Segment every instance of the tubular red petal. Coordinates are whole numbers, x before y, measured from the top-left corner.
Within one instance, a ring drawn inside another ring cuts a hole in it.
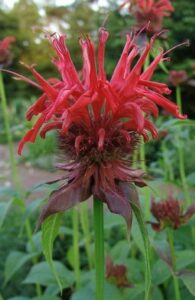
[[[80,44],[82,48],[83,60],[83,67],[82,71],[83,77],[83,84],[85,89],[88,89],[90,86],[90,63],[88,54],[87,45],[86,41],[82,39],[80,39]]]
[[[98,131],[98,150],[103,151],[104,144],[105,138],[106,133],[104,128],[100,128]]]
[[[101,28],[99,32],[99,41],[98,58],[98,67],[99,75],[99,79],[104,80],[106,79],[106,76],[104,68],[105,49],[105,45],[108,38],[109,34],[105,29]]]
[[[86,40],[86,42],[88,51],[88,55],[90,64],[90,86],[89,88],[94,90],[96,88],[97,84],[97,76],[96,69],[95,58],[95,54],[94,45],[88,37]]]
[[[126,38],[126,42],[123,51],[119,60],[115,68],[110,82],[112,83],[110,84],[114,84],[122,80],[120,79],[125,77],[124,76],[126,68],[126,64],[127,62],[130,49],[133,45],[133,39],[129,36],[131,35],[127,35]]]
[[[30,107],[27,112],[26,115],[26,119],[30,121],[34,115],[37,115],[45,110],[46,106],[45,107],[45,103],[47,100],[47,96],[44,92],[44,95],[43,93],[39,99],[38,99],[36,103],[31,106]]]
[[[54,101],[58,94],[57,90],[50,85],[48,83],[34,68],[30,68],[31,71],[34,76],[37,80],[40,85],[49,98]]]
[[[56,36],[53,40],[52,45],[53,43],[53,47],[57,54],[58,54],[59,60],[57,63],[58,67],[62,74],[63,80],[68,83],[69,87],[70,88],[75,85],[75,83],[79,85],[81,89],[82,86],[80,81],[75,67],[70,56],[70,54],[65,44],[65,42],[66,36],[62,35],[58,38]]]
[[[52,130],[55,129],[61,129],[62,125],[62,122],[60,121],[56,121],[45,125],[41,131],[40,130],[40,134],[41,138],[45,138],[45,136],[47,132]]]

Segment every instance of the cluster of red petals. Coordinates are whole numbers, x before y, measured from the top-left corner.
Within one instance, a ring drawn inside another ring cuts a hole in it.
[[[137,21],[137,26],[141,27],[149,23],[150,21],[150,30],[153,32],[157,32],[161,30],[162,29],[163,17],[166,16],[170,16],[170,15],[174,10],[173,6],[169,0],[138,0],[130,1],[128,0],[123,2],[122,6],[129,4],[129,11],[133,14]]]
[[[142,178],[143,171],[130,169],[130,158],[142,134],[146,142],[151,135],[157,138],[157,131],[150,119],[151,115],[158,117],[158,105],[171,114],[181,119],[186,117],[180,115],[178,107],[162,95],[171,93],[166,84],[150,80],[158,64],[166,59],[164,51],[160,52],[147,69],[143,71],[143,65],[154,43],[155,36],[145,45],[144,49],[139,49],[136,43],[138,35],[128,35],[123,51],[110,80],[107,79],[104,67],[105,47],[108,36],[108,32],[104,29],[99,30],[99,46],[96,61],[95,48],[89,37],[80,39],[83,57],[83,66],[81,79],[77,72],[65,43],[66,36],[51,36],[53,47],[57,54],[57,58],[53,60],[62,78],[46,80],[35,70],[34,66],[29,67],[37,82],[35,82],[21,75],[8,71],[18,78],[24,80],[41,90],[42,94],[35,104],[31,106],[27,112],[27,119],[31,120],[33,116],[38,116],[34,126],[24,137],[20,143],[18,151],[20,155],[26,142],[34,142],[38,134],[43,138],[48,131],[57,130],[59,134],[60,146],[64,152],[65,163],[59,164],[59,168],[65,171],[65,175],[56,181],[62,181],[62,186],[52,194],[48,203],[44,208],[40,218],[40,222],[51,214],[66,210],[70,208],[77,203],[85,200],[93,195],[105,202],[110,210],[125,217],[129,226],[131,225],[131,210],[130,199],[137,199],[136,191],[128,183],[134,183],[140,186],[145,185]]]
[[[174,228],[172,229],[177,229],[182,225],[187,223],[190,218],[194,215],[195,211],[195,204],[190,205],[184,214],[184,211],[183,213],[182,203],[171,196],[169,196],[169,198],[165,201],[155,202],[153,198],[152,200],[151,209],[152,216],[153,215],[158,222],[159,223],[150,222],[150,223],[155,231],[160,231],[164,229],[164,228],[168,226]]]
[[[148,118],[152,115],[158,117],[158,105],[177,118],[186,118],[180,114],[177,106],[162,95],[171,93],[166,84],[157,82],[151,80],[153,74],[159,63],[167,59],[163,51],[160,52],[147,69],[143,72],[143,66],[149,52],[154,44],[155,36],[147,43],[142,51],[136,46],[136,35],[132,36],[128,35],[123,51],[110,80],[107,79],[104,67],[104,58],[105,46],[108,36],[108,32],[102,28],[99,33],[99,46],[97,60],[98,71],[97,73],[94,44],[88,37],[80,40],[83,56],[83,63],[82,78],[80,78],[71,59],[70,54],[65,44],[66,36],[53,37],[52,43],[53,47],[57,54],[58,58],[53,60],[59,71],[62,79],[56,80],[46,80],[35,70],[34,66],[29,67],[37,82],[32,81],[20,75],[13,73],[18,78],[28,82],[38,88],[43,92],[37,102],[30,107],[26,115],[27,120],[31,120],[33,116],[39,116],[34,126],[24,137],[20,144],[18,152],[21,154],[24,144],[28,142],[34,142],[38,133],[43,137],[50,130],[57,129],[61,134],[65,135],[72,124],[82,122],[89,126],[92,115],[96,121],[101,116],[102,110],[114,120],[126,120],[123,124],[124,131],[135,131],[141,135],[147,140],[150,132],[154,138],[158,135],[155,127]]]
[[[130,282],[129,281],[127,277],[127,267],[124,265],[114,265],[110,257],[107,257],[106,260],[106,276],[107,280],[116,285],[120,288],[127,287],[125,288],[129,288],[133,287],[132,283]]]
[[[5,37],[4,39],[0,41],[0,65],[5,65],[9,64],[10,58],[10,52],[9,50],[10,44],[14,42],[15,41],[15,37],[11,36],[7,36],[9,37]]]
[[[169,72],[169,80],[171,83],[172,84],[175,86],[181,85],[182,84],[186,82],[188,78],[188,76],[185,70],[173,70]]]

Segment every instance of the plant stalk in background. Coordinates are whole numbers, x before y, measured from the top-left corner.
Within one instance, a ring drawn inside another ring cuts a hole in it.
[[[185,198],[186,206],[190,204],[191,202],[188,185],[187,183],[185,170],[184,153],[183,148],[184,146],[182,141],[178,134],[176,135],[176,139],[178,147],[179,166],[181,180],[184,193]],[[181,113],[182,113],[182,109],[181,92],[181,88],[178,84],[176,87],[176,101]]]
[[[175,273],[176,271],[176,258],[174,244],[174,233],[172,228],[168,228],[168,240],[170,248],[171,257],[172,261],[173,273],[172,272],[174,285],[175,296],[175,300],[181,300],[180,290],[179,285],[179,281]]]

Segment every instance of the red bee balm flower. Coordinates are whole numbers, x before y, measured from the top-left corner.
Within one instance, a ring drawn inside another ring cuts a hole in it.
[[[9,36],[7,37],[6,37],[2,40],[0,42],[0,65],[3,66],[1,65],[6,65],[10,63],[10,59],[11,59],[9,48],[11,43],[12,43],[16,40],[15,39],[13,36]]]
[[[159,231],[163,230],[165,227],[169,226],[173,228],[174,229],[178,229],[181,225],[186,224],[191,217],[192,217],[195,212],[195,204],[193,204],[187,209],[185,213],[184,213],[182,208],[181,201],[179,201],[169,196],[169,198],[165,201],[155,202],[152,198],[151,211],[152,215],[155,217],[158,222],[158,223],[149,222],[154,230]]]
[[[127,277],[127,267],[124,265],[114,265],[110,257],[107,257],[106,260],[106,277],[108,281],[115,284],[120,288],[129,288],[133,287],[132,283],[130,282],[129,281]]]
[[[170,16],[170,15],[174,10],[173,6],[169,0],[137,0],[131,1],[127,0],[129,1],[124,1],[124,2],[121,7],[127,4],[128,2],[129,6],[129,10],[133,15],[136,19],[139,27],[141,27],[149,23],[150,21],[150,30],[154,32],[159,32],[162,28],[163,17],[166,16]]]
[[[20,155],[26,142],[34,142],[38,133],[44,138],[47,131],[55,129],[59,134],[60,146],[64,153],[64,157],[68,162],[57,165],[68,174],[58,180],[67,180],[60,189],[52,194],[41,215],[41,221],[51,214],[66,210],[80,201],[84,201],[93,194],[106,203],[112,212],[120,214],[126,218],[129,225],[131,221],[131,210],[129,199],[133,192],[129,185],[129,181],[141,186],[145,185],[142,178],[143,171],[130,169],[130,160],[141,135],[147,140],[150,133],[153,137],[157,137],[157,131],[149,119],[151,115],[158,116],[157,104],[178,118],[186,118],[179,114],[179,108],[163,96],[162,93],[169,94],[170,92],[166,84],[151,81],[152,76],[159,62],[165,60],[165,53],[161,52],[146,70],[142,72],[143,65],[149,52],[153,45],[155,37],[148,42],[140,56],[132,67],[132,62],[141,53],[135,43],[137,36],[127,36],[127,40],[118,63],[110,80],[107,79],[104,67],[104,60],[105,44],[108,37],[108,32],[100,28],[99,37],[99,46],[97,59],[98,73],[96,67],[94,46],[89,37],[80,40],[84,61],[82,73],[82,79],[80,79],[65,44],[65,36],[52,36],[52,45],[57,54],[58,58],[53,60],[61,75],[61,80],[46,81],[32,66],[29,68],[36,79],[36,83],[18,74],[11,72],[18,78],[26,81],[40,89],[43,93],[36,103],[30,107],[27,113],[28,121],[35,115],[39,116],[34,126],[24,137],[20,143],[18,151]]]

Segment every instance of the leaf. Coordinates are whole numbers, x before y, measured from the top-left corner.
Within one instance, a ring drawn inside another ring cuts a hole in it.
[[[173,268],[173,264],[170,251],[170,247],[167,241],[165,240],[154,240],[153,243],[152,243],[155,250],[158,256],[171,268]]]
[[[78,300],[95,299],[95,289],[94,285],[91,283],[77,291],[72,295],[71,300]],[[105,286],[104,297],[105,300],[107,299],[118,300],[123,300],[122,295],[120,291],[115,285],[105,282]]]
[[[9,187],[1,186],[0,189],[0,195],[1,197],[5,196],[9,196],[10,197],[15,195],[16,193],[14,189],[12,188],[14,187]]]
[[[144,295],[145,288],[144,285],[136,285],[131,289],[125,289],[123,293],[124,295],[124,299],[127,300],[139,300],[143,299]]]
[[[188,266],[193,263],[195,263],[195,252],[191,250],[182,250],[184,251],[180,251],[176,253],[176,258],[177,270],[180,270]]]
[[[56,279],[51,271],[50,267],[47,262],[40,262],[32,267],[29,273],[23,282],[25,284],[39,284],[45,286],[56,285]],[[60,281],[62,283],[62,287],[65,288],[72,286],[74,282],[74,277],[73,272],[69,270],[61,263],[57,261],[53,261],[54,267],[59,275]]]
[[[115,285],[105,282],[105,299],[119,300],[123,300],[122,295],[119,288],[118,289]]]
[[[178,277],[181,279],[188,290],[194,297],[195,295],[195,272],[187,272],[182,274]]]
[[[160,289],[158,288],[154,288],[152,294],[152,299],[150,300],[157,300],[155,299],[161,300],[165,299],[164,298]]]
[[[27,297],[20,296],[16,296],[16,297],[9,298],[6,300],[31,300],[31,298]]]
[[[142,212],[139,204],[138,195],[136,190],[132,185],[131,188],[131,196],[130,203],[138,223],[140,231],[142,235],[143,242],[144,248],[144,254],[143,252],[145,259],[145,300],[149,300],[150,289],[151,283],[151,278],[150,259],[150,244],[147,230],[145,224]]]
[[[36,253],[38,255],[42,253],[43,249],[42,248],[41,237],[41,233],[40,231],[33,234],[33,235],[31,239],[32,240],[29,240],[26,246],[26,251],[29,253]]]
[[[3,224],[7,214],[11,205],[13,200],[11,200],[7,202],[0,202],[0,228],[1,228]]]
[[[30,204],[27,205],[26,210],[24,214],[24,221],[28,218],[34,213],[38,210],[42,203],[45,199],[44,198],[40,198],[40,199],[33,200]]]
[[[6,285],[17,271],[28,261],[35,255],[31,254],[27,254],[22,252],[16,251],[12,251],[8,256],[5,263],[5,267],[4,276],[5,278],[4,285]]]
[[[187,176],[187,181],[189,185],[195,186],[195,172],[193,172]]]
[[[80,289],[74,293],[73,294],[70,299],[71,300],[82,300],[91,299],[95,299],[95,291],[93,286],[91,285],[93,284],[90,284]]]
[[[104,228],[105,230],[109,230],[115,227],[122,226],[124,225],[124,221],[119,215],[108,213],[105,214],[104,224]]]
[[[127,239],[126,240],[122,240],[117,242],[110,250],[110,252],[114,262],[117,263],[125,263],[125,261],[127,258],[129,254],[129,243]]]
[[[60,298],[55,296],[51,296],[51,295],[49,296],[45,295],[47,296],[42,296],[30,298],[28,297],[18,296],[11,298],[7,299],[10,300],[60,300]]]
[[[43,252],[48,263],[55,277],[61,291],[62,291],[62,285],[59,277],[54,266],[52,256],[53,251],[53,247],[54,241],[58,234],[60,226],[61,219],[62,217],[62,213],[59,213],[49,216],[47,219],[46,218],[42,224],[42,240]]]
[[[163,283],[168,279],[171,277],[171,271],[167,264],[163,261],[159,259],[154,265],[152,271],[152,283],[157,286]]]

